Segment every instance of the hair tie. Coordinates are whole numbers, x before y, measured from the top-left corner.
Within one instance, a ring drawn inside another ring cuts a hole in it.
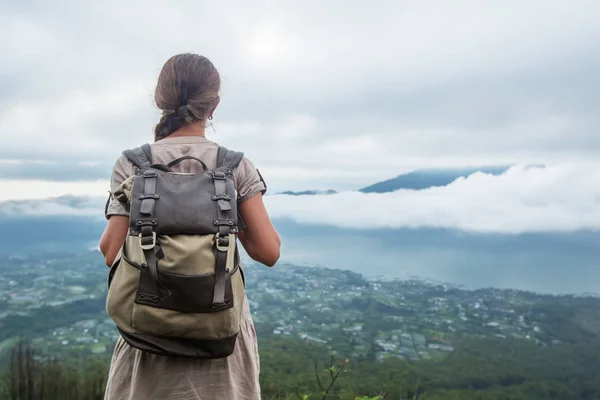
[[[189,110],[187,105],[183,105],[179,107],[176,112],[176,116],[180,118],[185,119],[189,116]]]

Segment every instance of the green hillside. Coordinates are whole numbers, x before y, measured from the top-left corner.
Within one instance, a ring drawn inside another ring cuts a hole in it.
[[[246,267],[248,296],[258,336],[261,361],[261,384],[265,399],[321,399],[334,376],[336,380],[327,393],[327,399],[353,399],[362,396],[381,396],[385,399],[461,399],[502,400],[524,399],[600,400],[600,299],[592,296],[561,295],[557,296],[520,291],[495,289],[465,290],[450,285],[413,280],[376,280],[348,271],[281,264],[273,270],[249,262]],[[94,251],[77,255],[33,256],[0,258],[0,372],[0,399],[20,400],[39,399],[101,399],[112,348],[118,336],[114,325],[104,311],[107,269]],[[331,355],[334,367],[348,359],[343,371],[331,370]],[[18,337],[22,335],[30,346],[19,346]]]

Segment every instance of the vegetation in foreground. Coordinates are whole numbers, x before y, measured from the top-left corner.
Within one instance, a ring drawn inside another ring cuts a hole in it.
[[[453,355],[443,361],[426,361],[414,363],[392,357],[382,361],[368,360],[347,360],[341,355],[324,358],[327,349],[293,338],[271,337],[261,341],[261,382],[264,399],[306,400],[327,399],[354,400],[358,399],[445,400],[463,399],[484,400],[599,400],[600,394],[600,342],[591,342],[581,345],[559,346],[543,348],[524,340],[474,339],[459,345]],[[10,400],[59,400],[102,399],[108,366],[106,359],[91,357],[63,359],[59,361],[43,360],[36,356],[34,348],[22,340],[3,355],[3,373],[0,382],[0,398]]]
[[[439,400],[443,399],[502,400],[538,399],[583,400],[600,400],[600,299],[587,296],[551,296],[508,290],[487,289],[468,291],[442,285],[410,281],[369,281],[349,271],[288,267],[268,272],[250,267],[248,284],[259,343],[261,362],[261,385],[264,399],[384,399]],[[117,333],[105,314],[105,268],[96,269],[95,255],[87,254],[63,259],[29,258],[0,260],[3,273],[0,279],[0,351],[0,399],[18,400],[91,399],[102,398],[111,350]],[[32,345],[22,342],[12,345],[16,335],[27,337]]]

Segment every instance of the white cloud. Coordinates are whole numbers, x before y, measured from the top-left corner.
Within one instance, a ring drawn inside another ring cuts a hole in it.
[[[27,145],[35,147],[44,143],[43,154],[49,155],[64,154],[66,150],[76,157],[84,157],[88,154],[97,154],[112,149],[111,142],[106,140],[115,136],[118,132],[101,132],[101,128],[108,116],[117,121],[128,117],[131,113],[145,105],[147,110],[140,112],[148,115],[147,121],[151,121],[151,105],[148,86],[138,82],[123,82],[116,86],[91,93],[81,90],[66,93],[63,98],[43,100],[18,101],[0,116],[0,128],[6,141],[5,152],[19,154],[24,148],[23,136],[27,138]]]
[[[222,101],[215,115],[216,133],[209,129],[208,136],[233,148],[244,150],[257,166],[263,166],[267,179],[278,180],[278,189],[359,187],[370,173],[370,181],[396,175],[409,167],[490,163],[552,163],[594,158],[600,153],[600,139],[595,133],[600,121],[594,106],[600,101],[599,58],[595,50],[600,35],[600,3],[592,0],[435,1],[379,1],[376,8],[359,1],[235,2],[180,1],[170,4],[156,0],[86,2],[66,0],[59,6],[34,0],[0,4],[0,33],[11,39],[0,43],[4,62],[0,65],[0,135],[6,140],[0,149],[0,159],[50,159],[64,162],[111,163],[123,149],[152,139],[152,128],[158,118],[151,99],[160,65],[172,54],[189,50],[208,55],[223,74]],[[337,179],[311,184],[304,171],[315,176],[317,170],[338,171]],[[268,169],[286,170],[288,175],[269,178]]]
[[[108,197],[109,182],[104,180],[92,181],[69,181],[59,182],[39,180],[4,180],[0,179],[0,202],[7,201],[32,200],[41,200],[56,197],[72,195],[77,196]]]
[[[585,230],[600,231],[600,163],[574,163],[540,167],[515,166],[500,176],[477,173],[446,186],[417,191],[405,190],[381,194],[373,193],[347,192],[331,195],[304,196],[270,195],[264,198],[272,219],[292,219],[300,223],[326,225],[357,229],[386,228],[442,228],[487,233],[500,233],[547,232]],[[66,200],[17,202],[0,204],[0,213],[81,215],[102,216],[105,197],[97,197],[79,202],[77,208],[68,207],[72,203]],[[89,188],[82,185],[80,189],[86,195],[90,194]],[[39,186],[37,190],[28,193],[49,193]]]
[[[71,217],[76,216],[104,218],[102,214],[98,212],[99,208],[94,204],[81,208],[76,208],[72,207],[67,204],[61,204],[50,201],[46,202],[0,204],[0,214],[31,216],[67,216]]]
[[[264,198],[272,218],[288,218],[304,223],[331,225],[350,228],[443,228],[482,232],[514,233],[531,232],[566,231],[585,229],[600,230],[600,164],[564,164],[542,168],[515,166],[499,177],[477,172],[465,179],[459,179],[447,186],[418,191],[404,190],[382,194],[366,194],[358,192],[347,192],[326,196],[292,196],[278,195]]]

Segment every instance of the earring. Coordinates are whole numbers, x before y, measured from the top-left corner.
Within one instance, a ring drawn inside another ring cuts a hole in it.
[[[212,114],[211,116],[208,117],[209,120],[212,120],[213,118]]]

